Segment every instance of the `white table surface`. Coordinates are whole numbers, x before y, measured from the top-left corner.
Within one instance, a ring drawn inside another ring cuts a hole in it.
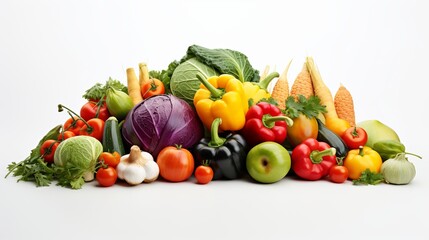
[[[150,69],[163,69],[173,60],[181,58],[189,45],[196,44],[212,48],[228,48],[244,52],[255,68],[262,70],[267,64],[281,72],[290,59],[294,59],[288,77],[291,85],[307,56],[313,56],[325,82],[334,94],[341,83],[349,89],[354,98],[357,120],[377,119],[394,128],[409,151],[422,155],[424,160],[409,158],[416,165],[417,175],[411,185],[397,186],[383,184],[375,186],[354,186],[350,183],[336,184],[326,181],[307,182],[287,177],[279,183],[267,185],[253,183],[247,179],[213,182],[207,185],[198,185],[192,180],[176,184],[159,181],[134,187],[119,185],[109,188],[100,188],[93,182],[76,191],[56,186],[36,188],[33,183],[17,182],[15,177],[0,178],[0,239],[187,239],[428,239],[427,223],[429,214],[428,184],[429,180],[427,106],[429,99],[427,92],[429,44],[428,5],[425,1],[175,1],[35,1],[6,0],[0,2],[0,78],[3,85],[0,100],[1,117],[0,132],[1,148],[0,175],[4,177],[8,163],[24,159],[42,136],[52,127],[63,122],[67,117],[57,111],[57,104],[61,103],[78,110],[85,101],[81,97],[85,90],[97,82],[103,82],[110,77],[126,82],[125,69],[146,60]]]

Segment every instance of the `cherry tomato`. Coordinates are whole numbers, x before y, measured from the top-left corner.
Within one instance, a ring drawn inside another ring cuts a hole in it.
[[[316,119],[314,118],[307,118],[305,115],[301,114],[299,116],[293,119],[293,125],[287,128],[287,138],[288,142],[292,144],[292,146],[296,146],[298,145],[305,140],[309,138],[317,138],[318,132],[318,124]]]
[[[327,118],[325,119],[326,127],[332,131],[339,136],[341,136],[349,127],[350,129],[350,123],[347,121],[343,119],[339,118],[334,118],[330,117],[332,118]]]
[[[194,170],[194,159],[190,151],[186,149],[179,146],[168,146],[161,150],[157,157],[157,163],[159,167],[160,171],[160,175],[166,180],[173,182],[178,182],[187,180],[192,174]]]
[[[109,112],[106,104],[105,101],[97,102],[91,101],[86,102],[81,108],[80,112],[80,116],[86,121],[87,121],[93,118],[99,118],[105,121],[110,117],[110,113]],[[97,116],[97,112],[98,110],[98,114]]]
[[[356,127],[351,127],[346,130],[341,136],[341,137],[345,142],[347,146],[351,149],[357,149],[361,146],[365,145],[368,139],[368,137],[367,132],[362,128],[358,127],[354,126]]]
[[[64,123],[63,127],[65,131],[72,131],[75,135],[79,135],[79,132],[83,125],[85,125],[83,121],[78,118],[77,116],[74,116],[70,118]]]
[[[116,183],[118,176],[117,177],[117,172],[114,167],[108,166],[106,168],[102,167],[99,169],[98,170],[96,174],[96,179],[100,186],[107,187],[114,185]]]
[[[329,177],[332,182],[337,183],[342,183],[346,181],[349,175],[349,171],[348,170],[345,166],[336,165],[332,167],[331,166],[329,173]]]
[[[42,143],[40,150],[40,153],[45,162],[52,163],[54,160],[54,155],[59,143],[57,140],[49,139]]]
[[[141,89],[141,93],[144,99],[151,97],[151,96],[163,94],[165,93],[165,89],[164,85],[160,80],[152,78],[150,81],[142,85]]]
[[[68,138],[76,136],[77,135],[73,132],[69,130],[61,132],[58,136],[58,141],[62,141],[68,139]]]
[[[111,153],[109,152],[104,152],[102,153],[101,153],[98,159],[101,163],[101,160],[105,164],[114,168],[119,164],[121,156],[120,156],[118,152]]]
[[[201,165],[196,168],[194,175],[197,181],[197,183],[202,184],[206,184],[210,182],[213,178],[214,173],[211,167],[207,165]]]
[[[80,129],[79,134],[80,135],[84,135],[91,136],[99,140],[100,141],[102,141],[102,139],[104,128],[105,122],[101,119],[97,118],[93,118],[87,121],[88,126],[86,124]]]

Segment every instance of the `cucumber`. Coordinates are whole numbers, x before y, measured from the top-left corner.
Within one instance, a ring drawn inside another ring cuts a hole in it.
[[[325,142],[336,149],[336,156],[342,158],[346,157],[347,154],[349,150],[342,138],[337,135],[332,131],[325,126],[317,117],[318,129],[318,133],[317,140],[320,141]]]
[[[102,139],[103,151],[112,153],[116,151],[117,152],[122,156],[126,153],[125,152],[121,133],[119,128],[119,124],[117,118],[113,116],[111,116],[106,120]]]

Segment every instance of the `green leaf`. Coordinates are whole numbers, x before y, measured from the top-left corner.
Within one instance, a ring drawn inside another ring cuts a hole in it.
[[[196,57],[198,61],[199,61],[213,68],[219,72],[223,74],[230,74],[238,79],[243,82],[247,81],[252,82],[259,82],[259,72],[252,67],[246,55],[240,52],[228,49],[211,49],[196,45],[193,45],[188,48],[186,55],[182,60],[182,62],[191,58]]]
[[[85,99],[90,100],[97,100],[101,99],[104,95],[105,94],[105,90],[104,85],[100,83],[96,83],[96,84],[87,90],[85,92],[83,96],[81,96]]]
[[[109,78],[104,85],[100,83],[97,83],[90,88],[86,90],[82,97],[85,99],[90,100],[96,101],[102,99],[106,94],[107,89],[110,88],[110,87],[123,92],[128,93],[127,87],[119,81],[115,80],[110,77]]]
[[[51,139],[57,139],[57,138],[62,127],[62,125],[58,125],[53,128],[46,134],[42,138],[39,142],[37,146],[33,149],[28,157],[19,163],[13,162],[9,164],[7,168],[8,172],[5,177],[6,178],[11,174],[16,177],[18,177],[18,181],[29,181],[33,182],[38,186],[48,186],[53,179],[53,171],[52,167],[45,162],[41,156],[40,151],[41,146],[46,140]]]
[[[316,117],[321,113],[325,113],[326,111],[326,106],[320,104],[320,98],[316,96],[311,96],[308,98],[302,95],[298,95],[297,99],[293,96],[289,96],[285,102],[286,106],[284,113],[291,118],[295,118],[299,116],[301,114],[305,115],[307,118],[312,118]]]
[[[370,184],[371,185],[375,185],[380,183],[384,181],[384,178],[382,174],[380,173],[371,172],[370,169],[365,169],[367,170],[363,171],[359,179],[353,180],[353,184],[356,185],[366,185]]]

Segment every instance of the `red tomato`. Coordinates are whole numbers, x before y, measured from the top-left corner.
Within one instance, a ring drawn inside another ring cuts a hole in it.
[[[79,135],[79,132],[83,125],[85,125],[84,122],[77,117],[75,116],[74,116],[70,118],[64,123],[63,127],[65,131],[72,131],[75,135]]]
[[[157,163],[159,166],[160,171],[160,175],[166,180],[173,182],[178,182],[187,180],[192,174],[194,170],[194,159],[191,153],[186,149],[179,146],[173,147],[175,146],[168,146],[161,150],[161,151],[158,155],[157,159]]]
[[[115,168],[114,168],[110,166],[105,167],[107,168],[103,168],[103,167],[99,169],[98,170],[96,174],[96,179],[99,184],[104,187],[108,187],[114,185],[116,182],[118,177]]]
[[[81,108],[80,112],[80,116],[86,121],[87,121],[93,118],[99,118],[105,121],[110,117],[110,114],[104,101],[100,102],[88,101],[88,102],[84,104]],[[97,112],[98,110],[98,114],[97,116]]]
[[[329,173],[329,177],[332,182],[337,183],[342,183],[346,181],[349,175],[349,173],[348,169],[344,166],[334,165],[336,166],[331,167]]]
[[[71,137],[73,137],[77,135],[73,132],[69,130],[66,131],[62,132],[58,135],[58,141],[62,141]]]
[[[51,139],[47,140],[42,144],[40,149],[40,153],[45,162],[52,163],[54,160],[54,155],[59,143],[57,140],[56,140]]]
[[[119,164],[121,156],[120,156],[118,152],[111,153],[109,152],[105,152],[101,153],[98,159],[101,163],[101,161],[105,162],[103,163],[114,168]]]
[[[202,184],[206,184],[210,182],[213,178],[214,173],[211,167],[206,165],[201,165],[196,168],[194,175],[197,181],[197,183]]]
[[[101,119],[97,118],[93,118],[88,121],[87,122],[88,125],[85,124],[80,130],[79,133],[79,135],[84,135],[91,136],[99,140],[100,141],[102,141],[102,139],[104,128],[105,122]]]
[[[366,132],[363,128],[357,127],[349,127],[341,136],[341,137],[349,148],[352,149],[357,149],[361,146],[363,146],[366,144],[368,137]]]
[[[160,80],[152,78],[149,82],[148,82],[142,85],[141,90],[141,94],[143,97],[145,99],[155,95],[165,94],[165,89],[164,85]]]

